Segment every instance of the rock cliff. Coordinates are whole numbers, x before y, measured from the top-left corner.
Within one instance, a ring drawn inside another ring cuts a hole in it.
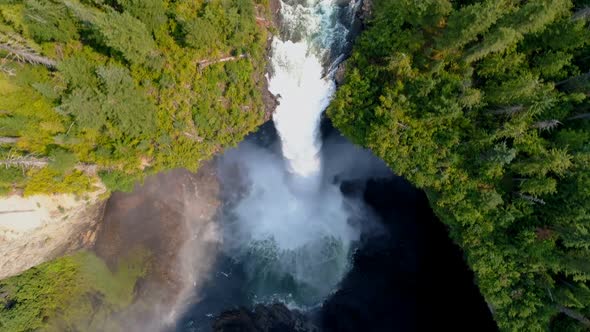
[[[71,194],[47,195],[24,197],[17,195],[0,198],[0,279],[18,274],[34,266],[80,249],[91,247],[95,241],[99,223],[102,218],[106,201],[102,196],[106,191],[101,185],[97,190],[80,197]]]

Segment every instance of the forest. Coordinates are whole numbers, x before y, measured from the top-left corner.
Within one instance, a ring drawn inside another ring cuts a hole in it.
[[[148,175],[176,168],[185,168],[195,171],[201,163],[226,148],[235,145],[268,118],[261,93],[264,86],[269,15],[267,2],[246,0],[199,1],[185,0],[7,0],[0,2],[0,195],[24,195],[70,193],[80,196],[103,183],[110,191],[127,191]],[[140,252],[130,257],[121,257],[121,267],[108,266],[92,252],[80,252],[35,267],[19,275],[0,281],[0,331],[120,330],[121,326],[109,318],[127,308],[134,302],[136,284],[149,268],[149,253]]]
[[[98,176],[109,190],[132,190],[133,184],[150,174],[181,167],[196,171],[200,163],[227,147],[235,145],[267,118],[261,93],[264,81],[268,10],[266,1],[234,0],[213,1],[169,0],[7,0],[0,3],[0,167],[0,194],[19,193],[26,195],[60,193],[82,193],[93,190]]]
[[[590,0],[372,0],[372,12],[346,63],[346,76],[327,112],[334,125],[355,143],[372,150],[399,174],[427,193],[432,207],[448,228],[451,238],[462,248],[476,282],[502,331],[589,331],[590,318]],[[5,0],[0,3],[0,196],[92,192],[100,180],[110,190],[128,191],[146,176],[174,168],[197,169],[201,162],[238,143],[268,118],[263,100],[270,15],[267,0]],[[4,302],[0,291],[0,327],[17,332],[41,328],[60,330],[61,326],[49,326],[44,317],[63,314],[71,327],[92,304],[85,294],[105,293],[107,309],[113,313],[131,302],[133,282],[141,276],[144,257],[135,258],[120,275],[115,275],[90,253],[80,253],[33,268],[23,274],[0,282],[0,288],[18,299],[18,305]],[[69,298],[82,299],[80,303],[68,303],[68,313],[58,311]],[[99,280],[121,285],[116,294]]]
[[[587,331],[590,327],[590,99],[590,1],[550,0],[516,1],[512,0],[462,1],[432,0],[374,0],[373,17],[360,37],[347,64],[345,81],[327,112],[337,128],[356,143],[369,148],[386,161],[393,170],[427,192],[432,207],[447,226],[453,240],[462,247],[477,283],[501,329],[507,331]]]

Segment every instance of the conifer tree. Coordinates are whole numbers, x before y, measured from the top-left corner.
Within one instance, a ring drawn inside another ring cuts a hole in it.
[[[464,249],[468,263],[475,272],[477,284],[493,311],[500,328],[507,331],[585,329],[590,315],[590,303],[588,299],[590,256],[590,181],[590,123],[587,80],[590,36],[584,9],[586,5],[566,0],[552,1],[539,0],[523,2],[473,1],[455,3],[450,13],[439,12],[437,17],[422,17],[424,5],[392,0],[375,1],[375,16],[359,39],[347,66],[348,74],[328,112],[336,126],[356,142],[370,148],[385,160],[397,174],[404,176],[428,193],[436,213],[450,228],[451,237]]]

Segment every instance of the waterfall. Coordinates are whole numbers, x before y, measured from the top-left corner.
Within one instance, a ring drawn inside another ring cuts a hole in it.
[[[310,52],[310,45],[305,41],[295,43],[291,41],[282,41],[277,38],[272,43],[272,67],[275,75],[270,79],[269,90],[279,98],[279,104],[274,114],[273,119],[281,140],[282,152],[290,171],[296,179],[304,179],[309,181],[301,185],[310,185],[314,190],[319,180],[321,165],[321,160],[319,155],[321,144],[318,135],[320,119],[323,111],[327,106],[335,89],[334,83],[330,80],[322,78],[323,67],[318,56]]]
[[[228,208],[224,233],[225,252],[245,269],[247,293],[254,294],[255,301],[282,301],[288,303],[307,306],[319,303],[333,290],[349,268],[349,260],[353,242],[358,239],[360,230],[350,220],[354,207],[345,201],[337,184],[325,177],[322,167],[322,145],[319,130],[322,113],[328,105],[335,89],[330,67],[342,59],[343,50],[347,47],[348,29],[352,20],[352,5],[337,3],[338,0],[283,0],[281,4],[281,34],[273,39],[270,62],[269,91],[277,97],[279,104],[273,116],[273,121],[280,139],[281,155],[247,142],[226,153],[222,162],[230,179],[236,164],[239,169],[243,190]],[[236,193],[236,184],[228,185]]]
[[[273,117],[274,122],[281,139],[282,152],[294,181],[297,182],[298,189],[303,189],[308,192],[316,190],[321,174],[321,160],[319,154],[322,145],[318,136],[321,114],[328,105],[335,90],[335,84],[329,75],[325,78],[323,60],[330,57],[332,51],[341,49],[346,40],[348,30],[338,21],[339,7],[336,1],[324,0],[302,0],[304,1],[281,2],[282,36],[276,36],[272,42],[271,63],[273,74],[269,81],[269,91],[278,97],[279,103]]]

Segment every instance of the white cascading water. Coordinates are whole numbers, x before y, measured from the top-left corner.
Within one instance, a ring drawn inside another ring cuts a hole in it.
[[[323,59],[330,51],[330,47],[339,41],[345,42],[347,30],[335,17],[338,6],[335,0],[304,0],[300,2],[281,2],[281,21],[286,41],[278,37],[273,38],[271,63],[273,74],[269,82],[269,91],[278,97],[279,104],[273,116],[275,126],[281,138],[282,152],[298,189],[308,190],[317,190],[321,169],[319,127],[322,112],[328,105],[335,90],[335,84],[331,77],[324,77]],[[286,39],[295,37],[296,41]]]
[[[352,15],[351,6],[339,4],[334,0],[286,0],[281,2],[282,37],[274,37],[272,44],[271,73],[269,80],[269,89],[279,101],[273,120],[280,138],[282,157],[248,143],[226,154],[225,162],[238,164],[248,189],[231,208],[225,242],[230,255],[243,264],[248,275],[249,290],[259,301],[278,300],[298,305],[314,305],[326,297],[334,288],[348,270],[351,245],[359,237],[359,230],[349,223],[350,215],[338,186],[322,177],[321,144],[319,129],[321,116],[336,89],[331,74],[325,75],[325,63],[338,56],[346,40],[348,31],[339,20],[344,16],[342,9]]]
[[[319,124],[322,112],[328,105],[335,88],[332,80],[322,78],[323,67],[317,55],[313,53],[308,41],[304,40],[295,43],[291,41],[281,41],[276,37],[272,44],[272,52],[273,56],[271,62],[274,74],[269,83],[269,90],[279,98],[279,104],[273,116],[274,123],[281,139],[282,153],[295,180],[300,180],[299,189],[317,190],[321,167],[321,160],[319,154],[321,146],[318,135]],[[308,186],[312,188],[304,188]]]

